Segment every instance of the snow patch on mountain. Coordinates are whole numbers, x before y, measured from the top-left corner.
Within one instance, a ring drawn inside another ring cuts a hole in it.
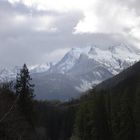
[[[98,47],[94,45],[90,47],[89,46],[84,48],[77,48],[73,49],[65,55],[63,59],[54,67],[53,68],[51,72],[55,72],[59,73],[68,74],[71,76],[75,75],[78,79],[80,74],[84,76],[84,80],[82,76],[81,76],[79,80],[81,81],[81,85],[75,88],[79,91],[84,91],[91,88],[95,85],[117,74],[123,70],[134,64],[136,62],[140,60],[140,50],[137,50],[131,46],[129,46],[124,43],[118,43],[120,44],[109,46],[108,48],[104,49],[98,48]],[[108,72],[108,77],[102,77],[107,74]],[[92,70],[92,75],[91,73]]]
[[[95,48],[95,47],[91,49],[92,51],[91,53],[91,51],[87,54],[90,59],[93,59],[98,62],[102,65],[103,65],[114,75],[118,74],[121,71],[129,66],[133,64],[140,59],[140,52],[136,52],[130,48],[126,45],[122,43],[123,44],[121,44],[117,46],[112,46],[108,48],[110,49],[104,50],[97,48]],[[94,50],[94,53],[93,51]]]
[[[21,66],[16,66],[13,68],[0,68],[0,82],[4,82],[12,80],[16,78],[17,73],[19,73],[21,68]],[[29,66],[29,70],[31,74],[38,73],[40,73],[47,72],[50,67],[54,65],[53,63],[46,63],[37,65]]]
[[[81,84],[82,85],[78,86],[75,87],[77,91],[78,90],[80,92],[86,92],[88,90],[94,88],[92,87],[100,83],[101,81],[96,80],[91,82],[90,82],[86,80],[82,80]]]
[[[0,71],[0,82],[6,82],[12,80],[16,78],[16,74],[19,72],[20,68],[19,66],[15,66],[15,67],[11,69],[7,68],[1,68]]]
[[[133,64],[134,64],[134,62],[138,61],[140,57],[140,52],[134,51],[136,50],[131,47],[130,47],[123,43],[121,43],[115,46],[109,46],[108,48],[104,49],[99,48],[96,46],[95,45],[86,47],[84,48],[74,48],[67,53],[63,58],[62,60],[58,62],[55,66],[50,68],[50,72],[53,73],[61,73],[65,74],[69,72],[80,60],[81,58],[82,60],[84,56],[97,62],[101,65],[107,68],[113,75],[117,74],[124,69]]]
[[[90,48],[91,47],[87,47],[83,48],[73,48],[59,61],[55,66],[50,68],[49,72],[54,73],[61,73],[63,74],[67,72],[74,66],[76,62],[79,58],[82,53],[88,53],[88,52]]]
[[[40,73],[48,71],[50,68],[51,67],[55,64],[53,63],[45,63],[43,64],[31,66],[29,67],[29,71],[32,73]]]

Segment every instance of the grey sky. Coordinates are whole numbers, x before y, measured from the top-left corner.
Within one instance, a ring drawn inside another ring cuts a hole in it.
[[[76,0],[78,1],[71,0],[71,2],[67,0],[45,0],[0,0],[0,62],[0,66],[9,66],[20,65],[26,62],[30,65],[52,61],[55,61],[61,58],[70,48],[75,47],[82,47],[93,44],[95,40],[100,40],[101,38],[105,38],[108,40],[118,36],[127,40],[139,47],[140,35],[140,15],[139,0],[83,0],[81,3],[81,0]]]

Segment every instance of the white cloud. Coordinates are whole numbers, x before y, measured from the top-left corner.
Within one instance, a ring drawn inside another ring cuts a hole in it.
[[[14,4],[20,2],[20,0],[7,0],[11,3]]]
[[[134,38],[139,39],[140,37],[140,28],[135,28],[131,30],[130,35],[132,35]]]
[[[42,56],[42,60],[47,60],[49,62],[57,62],[71,49],[67,48],[59,48],[61,49],[57,49],[53,51],[50,53],[48,53]]]
[[[16,4],[18,2],[22,3],[27,6],[29,7],[33,7],[38,9],[39,10],[54,10],[62,12],[71,10],[79,10],[88,9],[90,5],[95,3],[97,1],[95,0],[81,0],[83,1],[79,0],[70,0],[72,1],[66,0],[7,0],[13,4]]]
[[[36,18],[31,20],[35,23],[32,24],[35,26],[31,27],[34,29],[32,30],[41,31],[54,31],[52,32],[57,31],[56,27],[53,27],[53,25],[56,19],[54,17],[50,16],[40,16],[38,17],[34,17]],[[53,30],[54,29],[56,30]]]
[[[128,1],[108,0],[81,0],[70,0],[72,1],[66,0],[10,0],[8,1],[14,4],[19,2],[31,8],[35,8],[39,10],[50,10],[58,12],[66,12],[74,10],[78,10],[82,12],[84,16],[84,18],[80,20],[77,24],[75,28],[75,33],[90,33],[119,33],[124,34],[128,33],[128,29],[131,32],[135,27],[139,28],[138,26],[140,22],[140,16],[136,14],[136,10],[134,7],[130,8],[130,3],[132,3],[132,1]],[[137,1],[139,0],[134,0]]]
[[[85,11],[84,14],[85,15],[84,19],[80,20],[75,29],[77,33],[83,32],[102,33],[117,33],[124,34],[128,33],[128,30],[131,30],[139,25],[140,21],[140,17],[139,17],[134,9],[129,9],[126,5],[122,5],[118,2],[119,3],[116,3],[112,1],[109,2],[105,1],[100,1],[96,6],[94,5],[93,9],[88,10],[90,11]]]
[[[27,15],[17,14],[13,16],[11,21],[13,21],[13,25],[16,26],[24,27],[25,26],[30,25],[30,29],[36,31],[41,31],[56,32],[57,30],[57,29],[54,25],[55,21],[56,23],[57,17],[46,15],[41,15],[37,16]]]
[[[38,63],[50,60],[56,60],[64,54],[67,50],[69,48],[77,46],[83,47],[87,45],[93,44],[98,41],[99,42],[100,35],[112,37],[115,35],[116,38],[124,38],[130,41],[140,47],[140,7],[139,9],[140,1],[138,0],[4,0],[0,1],[0,18],[4,20],[0,20],[0,57],[1,63],[9,65],[9,63],[13,64],[25,62],[29,61],[31,65],[32,64]],[[7,62],[3,63],[6,53],[7,55]],[[26,57],[23,55],[25,50]],[[18,58],[15,54],[19,54]]]

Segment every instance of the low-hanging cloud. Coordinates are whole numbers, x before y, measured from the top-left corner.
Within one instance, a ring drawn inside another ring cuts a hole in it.
[[[48,0],[44,1],[45,0],[8,0],[14,3],[21,3],[27,6],[28,7],[36,8],[38,10],[55,10],[53,11],[61,12],[73,10],[78,10],[82,12],[84,16],[80,20],[75,27],[75,32],[77,33],[81,32],[104,33],[116,33],[127,34],[133,35],[138,33],[135,33],[135,29],[139,28],[140,18],[140,12],[138,4],[139,5],[140,4],[139,0],[103,0],[105,1],[99,0],[85,0],[79,1],[81,0],[74,1],[76,0],[71,0],[71,2],[68,2],[68,0],[51,0],[53,1]]]
[[[137,0],[86,0],[70,0],[72,1],[66,0],[13,0],[0,0],[0,18],[2,19],[0,22],[0,62],[1,66],[19,65],[27,61],[29,65],[32,65],[49,61],[54,61],[60,59],[70,48],[75,47],[83,47],[92,44],[97,39],[106,37],[108,39],[114,36],[125,38],[135,45],[139,46],[140,42],[140,11],[139,6],[140,2]]]

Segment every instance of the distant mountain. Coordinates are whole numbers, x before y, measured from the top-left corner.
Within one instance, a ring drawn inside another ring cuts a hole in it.
[[[15,67],[11,69],[7,68],[0,68],[0,82],[3,82],[15,79],[16,77],[16,75],[19,71],[21,67],[17,66],[15,66]]]
[[[20,71],[21,67],[22,66],[16,66],[13,68],[0,68],[0,80],[1,82],[6,81],[8,81],[16,78],[17,73]],[[46,63],[37,65],[29,66],[29,70],[31,74],[38,73],[42,73],[48,71],[49,68],[55,64],[52,63]]]
[[[44,64],[35,65],[30,67],[29,66],[30,73],[42,73],[47,71],[55,64],[51,63],[46,63]]]
[[[94,45],[82,48],[74,48],[72,49],[68,52],[64,56],[58,63],[54,64],[48,63],[40,65],[29,67],[31,73],[33,78],[33,82],[34,82],[36,86],[35,89],[37,96],[38,99],[55,99],[66,100],[71,98],[74,97],[80,96],[80,93],[85,91],[89,89],[107,79],[119,73],[123,70],[127,68],[132,65],[139,60],[140,60],[140,50],[139,50],[134,47],[127,45],[124,43],[120,43],[116,44],[111,42],[111,45],[107,47]],[[17,71],[17,69],[15,70],[2,70],[0,76],[1,79],[6,76],[12,78],[14,78]]]
[[[115,46],[109,46],[108,48],[104,49],[100,48],[97,46],[81,48],[74,48],[67,53],[62,59],[62,60],[55,65],[49,69],[49,72],[56,73],[71,73],[73,72],[75,67],[80,64],[84,61],[89,60],[87,61],[93,60],[96,62],[100,63],[100,64],[108,69],[110,73],[115,74],[116,74],[122,70],[130,65],[130,63],[134,63],[135,61],[139,60],[140,56],[139,58],[140,50],[139,52],[133,48],[122,43]],[[80,70],[79,68],[78,70]]]
[[[59,73],[64,74],[71,77],[75,77],[81,82],[80,87],[76,87],[81,91],[86,90],[95,84],[97,84],[104,80],[117,74],[123,70],[130,66],[140,59],[140,52],[122,43],[123,44],[119,44],[116,46],[109,46],[108,48],[104,49],[98,48],[97,46],[82,48],[77,48],[73,49],[66,54],[59,63],[58,63],[49,69],[49,73]]]
[[[123,43],[120,43],[120,44],[103,48],[96,46],[87,47],[83,48],[74,48],[69,51],[58,63],[54,65],[46,72],[38,74],[39,75],[34,74],[34,78],[37,89],[36,90],[38,94],[37,97],[42,99],[48,97],[46,98],[53,99],[61,99],[66,100],[72,97],[76,97],[81,95],[79,94],[89,89],[107,79],[115,75],[132,65],[139,60],[140,60],[140,51],[134,48]]]

